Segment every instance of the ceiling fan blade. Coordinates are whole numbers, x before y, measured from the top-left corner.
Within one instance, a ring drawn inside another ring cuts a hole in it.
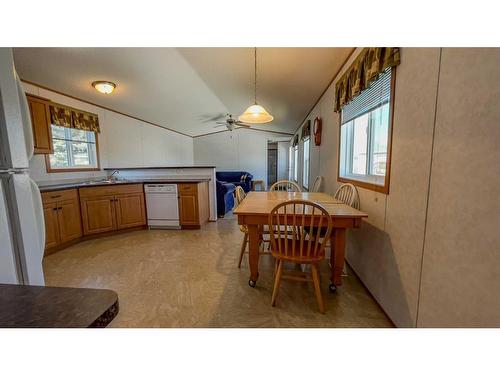
[[[246,123],[238,121],[234,123],[237,124],[235,125],[242,127],[250,128],[250,125]]]
[[[223,127],[223,126],[227,127],[227,125],[226,124],[222,124],[220,125],[214,126],[214,128]]]
[[[224,121],[225,122],[220,121],[216,121],[216,124],[226,125],[228,123]]]

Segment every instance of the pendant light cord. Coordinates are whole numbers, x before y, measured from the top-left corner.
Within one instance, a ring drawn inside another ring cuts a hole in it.
[[[257,104],[256,98],[257,80],[257,47],[254,47],[254,104]]]

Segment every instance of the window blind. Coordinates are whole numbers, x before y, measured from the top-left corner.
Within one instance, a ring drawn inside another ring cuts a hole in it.
[[[370,87],[364,90],[349,103],[342,107],[341,114],[342,117],[341,124],[345,124],[355,118],[360,116],[369,111],[390,101],[391,87],[391,67],[390,67],[380,74],[377,80],[373,81],[370,85]]]

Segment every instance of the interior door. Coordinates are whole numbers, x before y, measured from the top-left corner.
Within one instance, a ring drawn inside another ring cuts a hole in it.
[[[47,250],[57,246],[60,242],[58,220],[57,205],[54,201],[53,203],[47,203],[43,206],[45,226],[45,250]]]
[[[81,204],[83,231],[85,235],[101,233],[114,230],[116,228],[114,196],[108,195],[104,196],[88,197],[81,198]]]
[[[275,148],[269,148],[268,151],[268,159],[267,157],[268,165],[268,184],[269,186],[276,182],[277,180],[277,176],[278,150]],[[268,147],[270,146],[269,144]]]
[[[77,200],[66,200],[58,203],[58,212],[57,210],[58,221],[60,236],[60,242],[63,243],[76,239],[82,236],[82,227],[80,209],[79,205]]]
[[[115,206],[117,222],[117,228],[120,229],[139,226],[146,224],[144,201],[144,195],[140,192],[135,194],[117,195],[115,198]]]

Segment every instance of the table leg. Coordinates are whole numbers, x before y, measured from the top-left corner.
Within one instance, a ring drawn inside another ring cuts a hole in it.
[[[345,251],[346,239],[346,228],[334,228],[331,235],[330,239],[331,249],[331,257],[330,261],[331,269],[331,285],[334,286],[332,290],[335,290],[335,287],[342,285],[342,275],[344,264]]]
[[[249,243],[249,255],[250,277],[249,284],[251,287],[255,287],[259,275],[258,271],[259,257],[260,237],[258,227],[258,225],[248,225]]]

